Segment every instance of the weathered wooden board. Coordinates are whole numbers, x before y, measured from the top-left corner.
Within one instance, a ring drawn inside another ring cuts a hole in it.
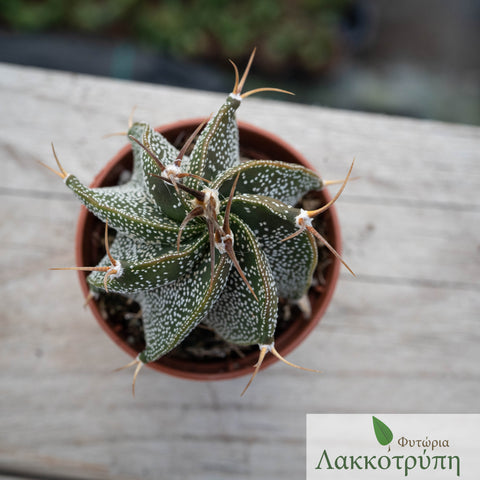
[[[130,393],[131,372],[111,372],[129,360],[100,330],[83,304],[75,273],[48,271],[48,267],[74,264],[73,242],[78,206],[60,180],[37,164],[36,159],[53,164],[49,143],[53,140],[64,166],[88,183],[102,166],[126,141],[121,138],[100,139],[104,133],[124,130],[132,105],[139,105],[135,116],[159,124],[182,118],[208,115],[221,103],[223,95],[103,79],[0,64],[0,219],[0,282],[2,305],[0,339],[0,478],[42,476],[46,478],[113,479],[194,479],[301,478],[304,474],[306,412],[477,412],[480,392],[480,277],[480,168],[480,128],[340,111],[249,98],[239,112],[239,118],[277,133],[299,149],[328,178],[341,178],[355,156],[357,181],[351,183],[337,205],[343,228],[345,258],[357,274],[356,280],[343,270],[332,304],[318,329],[290,357],[292,361],[324,371],[317,375],[276,365],[260,373],[246,396],[239,397],[247,379],[208,383],[180,380],[145,369],[138,378],[136,399]]]

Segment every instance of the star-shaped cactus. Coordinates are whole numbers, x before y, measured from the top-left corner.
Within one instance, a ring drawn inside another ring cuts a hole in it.
[[[101,188],[89,188],[63,169],[54,151],[59,170],[55,171],[88,209],[117,232],[110,248],[106,237],[106,255],[96,267],[79,267],[91,271],[87,280],[92,292],[105,291],[125,295],[138,302],[142,310],[146,347],[129,366],[136,365],[134,381],[142,365],[154,361],[172,350],[201,322],[213,328],[224,340],[239,345],[259,345],[260,356],[252,380],[266,354],[271,352],[282,360],[274,345],[279,296],[293,300],[301,298],[310,286],[317,261],[317,239],[337,254],[328,243],[312,226],[312,219],[326,210],[338,197],[347,182],[351,168],[337,196],[326,205],[313,212],[293,207],[307,191],[323,189],[325,183],[316,173],[302,166],[267,159],[241,161],[239,151],[239,137],[235,114],[243,99],[258,91],[279,89],[259,89],[241,94],[253,57],[253,53],[241,80],[234,63],[236,81],[233,91],[214,115],[191,136],[181,150],[177,150],[165,138],[146,123],[132,121],[127,132],[133,150],[134,164],[131,179],[124,185]]]

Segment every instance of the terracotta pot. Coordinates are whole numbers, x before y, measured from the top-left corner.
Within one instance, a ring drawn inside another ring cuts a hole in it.
[[[242,358],[198,361],[192,361],[166,356],[147,365],[152,368],[179,377],[198,380],[218,380],[252,374],[254,365],[260,352],[256,349]],[[322,288],[311,288],[309,292],[312,309],[311,319],[292,318],[285,329],[275,338],[275,344],[278,351],[285,356],[300,344],[312,331],[320,321],[333,295],[339,273],[340,263],[332,254],[331,262],[324,272],[325,284]],[[304,165],[308,168],[314,169],[302,155],[278,137],[251,125],[239,122],[241,153],[250,158],[272,159]],[[99,240],[103,234],[104,224],[82,206],[77,226],[76,243],[76,259],[78,267],[96,265],[100,258],[95,258]],[[131,147],[127,145],[116,154],[92,182],[91,187],[99,187],[115,185],[124,169],[131,170],[133,163]],[[96,302],[93,300],[88,303],[99,324],[113,341],[132,357],[136,357],[139,352],[133,349],[107,322],[103,317]],[[181,136],[187,137],[203,119],[189,119],[157,128],[171,143]],[[325,223],[328,241],[340,254],[341,250],[341,237],[338,219],[333,206],[322,217]],[[88,296],[87,272],[78,272],[83,293]],[[316,193],[324,205],[331,199],[328,193],[324,190]],[[272,355],[267,355],[261,368],[267,367],[278,360]],[[97,234],[91,234],[95,229]]]

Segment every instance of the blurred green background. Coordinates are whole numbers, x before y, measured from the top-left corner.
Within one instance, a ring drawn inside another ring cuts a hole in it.
[[[227,59],[232,57],[241,67],[255,45],[258,51],[249,87],[271,85],[293,90],[298,95],[292,100],[312,104],[466,123],[480,124],[480,0],[405,0],[398,2],[383,0],[247,0],[243,1],[207,0],[158,1],[148,0],[0,0],[0,61],[195,88],[225,91],[231,89],[232,71]],[[287,101],[292,98],[277,97]]]

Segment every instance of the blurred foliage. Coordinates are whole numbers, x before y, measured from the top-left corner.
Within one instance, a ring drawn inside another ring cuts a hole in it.
[[[0,21],[3,26],[19,31],[37,32],[42,31],[73,31],[131,40],[173,55],[193,58],[224,59],[231,56],[240,59],[247,57],[254,45],[258,47],[260,59],[257,65],[263,65],[266,71],[273,72],[301,69],[307,72],[316,72],[321,70],[335,58],[341,48],[340,25],[343,14],[353,0],[245,0],[241,2],[226,0],[75,0],[0,0]]]

